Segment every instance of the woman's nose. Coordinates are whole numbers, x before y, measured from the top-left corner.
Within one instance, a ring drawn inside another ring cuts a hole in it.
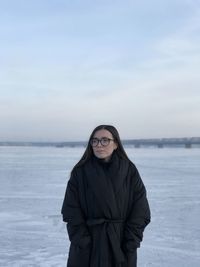
[[[100,146],[101,148],[102,145],[100,141],[100,139],[97,145],[99,147]]]

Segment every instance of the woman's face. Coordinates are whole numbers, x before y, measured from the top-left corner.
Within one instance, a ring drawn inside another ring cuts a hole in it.
[[[108,161],[110,158],[113,152],[117,147],[117,145],[113,139],[113,137],[111,133],[107,130],[103,129],[96,131],[91,141],[92,141],[92,146],[93,152],[96,157],[100,159],[105,159],[103,160]]]

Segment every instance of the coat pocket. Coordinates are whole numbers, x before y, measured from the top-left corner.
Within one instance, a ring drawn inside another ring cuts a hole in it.
[[[90,262],[90,256],[91,248],[91,244],[89,244],[85,247],[80,248],[80,247],[71,243],[69,251],[69,253],[67,267],[88,267]]]
[[[127,267],[136,267],[137,265],[137,249],[133,250],[135,251],[127,252]]]

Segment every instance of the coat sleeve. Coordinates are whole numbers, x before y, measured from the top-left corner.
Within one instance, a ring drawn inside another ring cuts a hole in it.
[[[130,197],[131,195],[130,202],[131,200],[130,206],[130,210],[125,224],[124,233],[124,249],[128,252],[135,251],[136,248],[140,247],[140,242],[142,241],[143,237],[143,233],[145,228],[150,222],[151,215],[150,214],[150,210],[148,202],[146,195],[146,190],[138,171],[136,167],[133,164],[131,172],[131,186],[130,191],[131,189]]]
[[[67,223],[67,230],[71,243],[81,248],[86,246],[91,242],[91,238],[88,229],[80,203],[79,198],[78,181],[78,177],[76,173],[76,171],[73,171],[69,180],[67,186],[63,203],[61,212],[63,217],[63,221]]]

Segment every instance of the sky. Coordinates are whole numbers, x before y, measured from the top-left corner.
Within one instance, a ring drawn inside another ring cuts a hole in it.
[[[136,1],[102,0],[70,0],[17,0],[0,1],[0,132],[0,141],[70,141],[87,140],[93,128],[100,124],[110,124],[115,126],[118,130],[122,139],[185,137],[196,137],[200,135],[200,0],[140,0]]]

